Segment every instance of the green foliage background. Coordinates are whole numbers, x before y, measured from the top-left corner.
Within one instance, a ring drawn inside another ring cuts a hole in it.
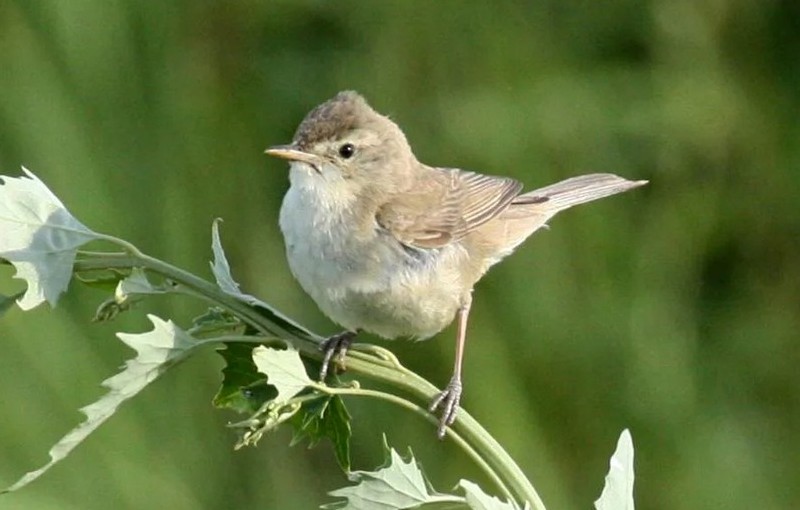
[[[478,284],[467,351],[465,407],[508,447],[552,509],[589,508],[599,491],[619,431],[630,426],[637,450],[637,501],[646,509],[795,508],[800,507],[800,205],[800,4],[789,0],[708,0],[476,2],[99,1],[0,1],[0,170],[15,176],[22,163],[38,174],[88,227],[129,239],[148,253],[209,277],[211,219],[223,216],[222,237],[235,274],[245,288],[322,333],[336,331],[292,280],[284,258],[276,214],[287,184],[286,165],[262,156],[266,145],[287,142],[307,110],[342,89],[356,89],[402,125],[422,161],[517,177],[532,188],[580,173],[603,170],[652,181],[647,188],[567,212]],[[0,507],[17,509],[198,508],[313,508],[345,481],[327,444],[309,452],[288,448],[288,430],[265,439],[258,448],[233,453],[234,434],[222,427],[233,416],[210,409],[222,361],[210,351],[173,371],[119,413],[72,456],[29,488],[0,499]],[[44,462],[48,447],[81,419],[76,409],[100,396],[99,381],[113,374],[130,352],[112,337],[115,331],[141,332],[149,327],[142,313],[128,314],[110,325],[87,322],[104,294],[75,284],[56,310],[12,311],[0,319],[0,403],[0,486]],[[387,405],[350,401],[355,420],[354,467],[370,469],[379,465],[382,432],[396,448],[413,447],[437,487],[447,490],[462,476],[484,481],[451,444],[438,442],[430,425]],[[451,327],[429,343],[391,343],[405,364],[441,385],[449,379],[454,333]],[[198,303],[161,300],[140,307],[185,322],[203,309]],[[8,268],[0,268],[0,293],[21,289]]]

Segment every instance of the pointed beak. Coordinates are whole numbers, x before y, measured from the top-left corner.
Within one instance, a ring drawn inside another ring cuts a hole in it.
[[[295,161],[304,162],[313,166],[315,166],[316,159],[314,155],[305,152],[298,149],[293,145],[278,145],[267,148],[264,152],[268,155],[290,161]]]

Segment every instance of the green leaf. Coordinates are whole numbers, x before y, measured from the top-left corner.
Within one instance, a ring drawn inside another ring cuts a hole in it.
[[[115,268],[106,268],[108,269],[93,270],[78,272],[74,273],[75,278],[80,282],[90,287],[110,292],[114,292],[119,282],[125,278],[129,273],[129,271],[122,270]]]
[[[253,414],[270,398],[275,396],[275,392],[269,392],[269,387],[264,383],[265,379],[264,375],[259,372],[253,360],[253,345],[244,343],[226,343],[224,347],[217,351],[225,361],[227,365],[222,369],[223,379],[221,386],[213,400],[213,404],[217,407],[230,409],[240,413]]]
[[[278,394],[275,400],[281,402],[287,401],[314,383],[308,376],[298,351],[292,347],[282,350],[260,346],[253,350],[253,360],[259,372],[267,376],[268,383],[277,389]]]
[[[222,332],[243,331],[247,327],[235,315],[224,309],[219,307],[210,307],[206,312],[201,315],[194,318],[192,328],[193,332],[198,331],[205,333],[214,332]],[[248,354],[248,359],[250,358],[250,354]]]
[[[170,321],[166,322],[152,314],[147,316],[155,328],[150,332],[138,334],[117,333],[117,337],[137,352],[136,358],[126,362],[124,370],[101,384],[111,390],[96,402],[81,409],[87,419],[80,425],[68,433],[52,447],[49,453],[51,459],[46,465],[25,475],[13,485],[1,492],[11,492],[19,489],[36,479],[58,462],[64,458],[79,444],[117,411],[118,407],[127,400],[135,396],[168,369],[184,359],[194,347],[202,345]]]
[[[17,270],[15,277],[26,280],[28,287],[24,295],[17,304],[24,310],[31,309],[46,301],[53,307],[68,285],[78,247],[99,237],[73,217],[55,195],[33,174],[23,167],[23,171],[29,178],[0,176],[0,233],[0,256],[11,262]]]
[[[221,244],[218,225],[222,220],[217,218],[212,224],[212,250],[215,258],[210,264],[212,272],[219,287],[226,293],[254,307],[259,313],[289,332],[308,338],[315,338],[315,335],[271,306],[251,295],[241,292],[239,285],[232,277],[230,267]]]
[[[475,510],[519,510],[518,506],[509,502],[504,502],[497,498],[484,493],[478,485],[470,481],[462,479],[457,485],[465,491],[465,497],[468,508]]]
[[[307,438],[310,448],[314,446],[323,438],[328,438],[332,443],[337,460],[341,468],[346,472],[350,472],[350,440],[352,433],[350,423],[351,419],[342,399],[338,396],[334,395],[311,401],[304,405],[301,413],[295,416],[295,434],[291,442],[292,446]]]
[[[595,509],[600,510],[634,510],[633,490],[634,482],[634,453],[632,439],[629,431],[625,429],[621,434],[615,451],[610,460],[610,467],[605,479],[605,485],[600,497],[595,503]]]
[[[351,467],[350,458],[350,439],[352,435],[352,431],[350,423],[351,419],[342,399],[338,396],[333,396],[328,407],[328,412],[324,414],[323,428],[325,436],[331,440],[337,460],[340,466],[345,472],[349,472]]]
[[[464,498],[433,492],[412,455],[405,462],[396,451],[387,447],[387,465],[374,472],[360,471],[353,472],[347,477],[357,485],[342,488],[328,493],[333,497],[346,499],[346,500],[323,505],[322,509],[367,510],[379,510],[414,509],[424,505],[439,504],[457,505],[464,502]]]

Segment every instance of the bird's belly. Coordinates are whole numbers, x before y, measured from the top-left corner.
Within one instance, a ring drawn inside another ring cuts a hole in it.
[[[327,256],[321,251],[295,248],[289,258],[290,268],[300,284],[328,317],[349,330],[365,330],[387,338],[393,338],[403,336],[425,338],[432,336],[450,323],[461,302],[463,291],[445,267],[409,266],[405,267],[391,256],[376,264],[354,261],[348,257]]]
[[[422,338],[432,336],[451,322],[468,289],[464,288],[458,269],[459,262],[466,256],[458,246],[420,252],[410,252],[378,230],[370,235],[357,236],[339,223],[334,215],[317,215],[313,213],[300,216],[285,213],[286,201],[281,216],[281,228],[284,234],[289,265],[298,282],[328,317],[349,330],[364,330],[388,338],[404,336]]]
[[[373,285],[366,287],[345,283],[339,286],[329,287],[321,297],[315,298],[320,308],[334,320],[350,330],[362,329],[387,338],[404,337],[427,338],[437,333],[451,322],[460,304],[460,296],[458,290],[445,287],[437,282],[423,281],[428,279],[428,275],[417,275],[409,278],[395,277],[384,286]]]

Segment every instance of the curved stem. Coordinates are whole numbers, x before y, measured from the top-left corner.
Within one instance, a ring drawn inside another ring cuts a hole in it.
[[[472,448],[480,453],[489,466],[506,482],[518,502],[529,502],[534,510],[545,510],[544,503],[521,469],[495,439],[473,418],[463,408],[459,408],[456,421],[447,432],[448,437],[457,432]],[[364,375],[378,381],[403,389],[425,401],[430,401],[439,391],[436,387],[421,377],[400,365],[396,368],[377,367],[362,360],[348,358],[347,363],[348,370]],[[439,422],[432,418],[434,424]]]
[[[269,337],[278,337],[289,341],[306,356],[319,360],[323,357],[319,347],[322,338],[299,325],[268,310],[262,311],[258,308],[222,291],[219,287],[188,272],[140,252],[136,247],[126,241],[108,236],[102,236],[106,240],[122,246],[128,253],[82,253],[83,257],[75,262],[74,271],[84,271],[116,268],[123,269],[138,267],[147,269],[191,290],[198,296],[213,304],[225,307],[262,334]],[[522,507],[527,501],[534,510],[545,510],[543,502],[520,468],[490,434],[461,407],[456,421],[448,433],[463,450],[482,467],[497,484],[500,489]],[[379,348],[366,348],[348,355],[347,364],[349,372],[388,384],[427,402],[438,393],[437,388],[421,377],[402,366],[393,355]],[[400,404],[404,399],[376,392],[370,395]],[[434,417],[414,403],[415,412],[424,413],[429,421],[437,422]],[[336,391],[346,391],[342,388]]]
[[[432,424],[438,426],[438,419],[432,415],[424,408],[408,400],[389,393],[369,389],[341,387],[337,388],[315,383],[313,388],[321,392],[332,395],[343,395],[371,397],[387,401],[413,412]],[[515,497],[504,481],[469,443],[457,432],[450,430],[448,435],[496,485],[508,500],[514,501]]]
[[[116,268],[131,268],[136,267],[145,268],[195,291],[196,295],[215,305],[220,305],[230,310],[250,325],[262,333],[289,339],[298,343],[298,349],[316,358],[321,358],[318,347],[323,338],[310,332],[301,326],[293,323],[288,324],[289,327],[282,327],[272,321],[268,322],[254,307],[224,292],[217,286],[186,271],[155,258],[142,254],[109,253],[101,256],[96,255],[76,260],[73,268],[77,271],[86,271]]]

